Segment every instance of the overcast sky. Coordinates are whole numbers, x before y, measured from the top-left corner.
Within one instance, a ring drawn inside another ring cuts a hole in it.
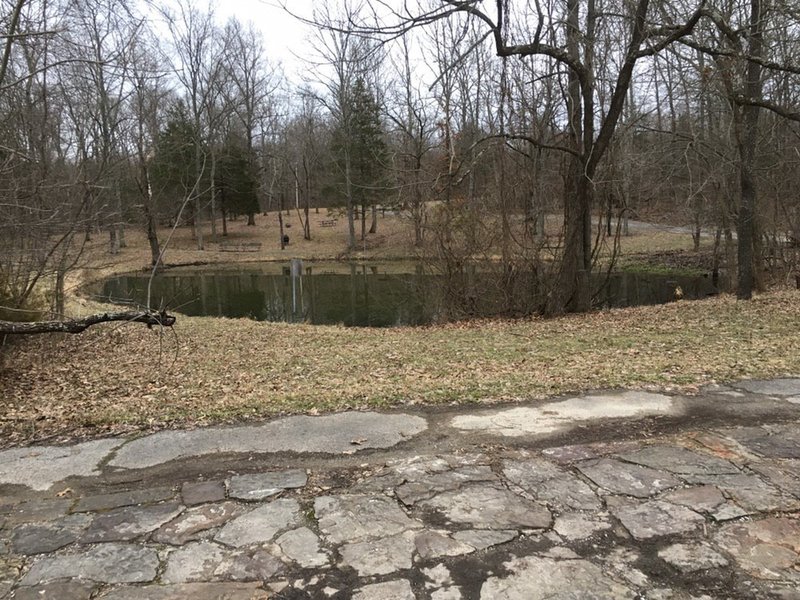
[[[229,0],[225,2],[218,2],[216,10],[220,22],[224,22],[228,17],[233,15],[243,22],[251,21],[263,32],[265,48],[271,61],[283,63],[286,75],[291,79],[297,81],[302,70],[302,64],[294,55],[303,54],[304,44],[313,31],[311,27],[294,18],[281,8],[276,0]],[[302,16],[311,17],[314,0],[287,0],[286,5],[291,7],[292,12]]]

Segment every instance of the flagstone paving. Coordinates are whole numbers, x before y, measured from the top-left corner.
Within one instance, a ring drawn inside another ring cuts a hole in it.
[[[192,600],[327,599],[392,600],[599,599],[705,600],[718,598],[800,600],[800,406],[786,400],[800,395],[800,380],[784,379],[771,382],[748,382],[708,391],[696,398],[644,396],[648,409],[642,414],[642,396],[626,392],[558,401],[558,435],[548,438],[552,417],[543,428],[524,422],[515,434],[508,434],[521,412],[506,408],[472,411],[470,418],[399,415],[382,424],[383,440],[369,430],[377,419],[351,419],[357,428],[337,432],[336,450],[315,439],[306,453],[296,439],[291,453],[267,453],[261,440],[248,450],[245,442],[219,442],[219,447],[237,447],[216,462],[209,454],[210,430],[193,437],[203,464],[154,462],[156,453],[146,453],[145,469],[132,465],[144,442],[120,439],[53,449],[17,449],[0,454],[0,548],[0,598],[4,600]],[[654,435],[637,420],[651,418],[652,398],[669,408],[664,417],[703,403],[748,401],[748,411],[763,402],[763,414],[736,422],[734,408],[723,418],[678,420]],[[607,403],[631,422],[589,417],[584,398],[611,398]],[[570,426],[564,410],[578,406],[583,437],[563,437]],[[169,449],[158,433],[157,455],[191,458],[190,448]],[[319,436],[330,430],[330,421],[317,431],[305,419],[304,432]],[[69,466],[61,472],[36,463],[37,458]],[[492,425],[479,434],[480,418]],[[235,436],[236,427],[215,430]],[[267,431],[283,431],[276,421]]]

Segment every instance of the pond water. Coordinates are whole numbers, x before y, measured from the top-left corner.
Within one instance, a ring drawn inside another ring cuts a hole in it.
[[[219,316],[274,321],[381,327],[428,324],[454,318],[508,315],[508,297],[500,291],[492,273],[473,270],[465,277],[472,291],[466,303],[453,301],[453,278],[431,273],[412,263],[363,264],[359,263],[305,263],[295,261],[286,264],[268,263],[252,265],[211,266],[169,269],[153,279],[151,306],[175,311],[192,316]],[[674,299],[675,289],[680,285],[686,299],[702,298],[717,292],[709,277],[660,275],[633,273],[616,273],[600,287],[595,297],[597,306],[623,306],[664,303]],[[146,304],[148,274],[133,274],[106,280],[88,291],[94,296],[120,303]],[[519,296],[524,295],[524,286],[517,286]]]

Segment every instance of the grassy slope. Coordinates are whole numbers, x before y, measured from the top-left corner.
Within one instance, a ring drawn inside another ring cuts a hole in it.
[[[247,420],[278,414],[417,404],[488,402],[531,398],[589,389],[624,386],[691,390],[700,383],[800,373],[800,292],[772,292],[745,304],[730,297],[563,317],[551,320],[489,321],[433,327],[382,330],[288,325],[212,318],[180,318],[173,335],[135,326],[100,326],[77,336],[43,336],[21,340],[5,357],[0,376],[0,436],[4,445],[26,443],[56,435],[94,436],[119,431]]]
[[[488,321],[432,327],[382,330],[258,323],[246,320],[180,317],[174,332],[151,331],[139,326],[100,326],[77,336],[42,336],[20,340],[0,353],[0,445],[24,444],[39,440],[97,436],[122,431],[257,419],[278,414],[417,404],[487,402],[533,398],[559,393],[618,386],[691,389],[701,383],[751,377],[800,373],[800,293],[782,292],[763,295],[748,304],[725,297],[699,302],[618,310],[549,320]],[[258,253],[222,253],[213,242],[198,252],[187,228],[177,230],[165,260],[170,264],[248,262],[291,258],[330,259],[343,256],[347,220],[339,218],[337,227],[321,228],[318,224],[329,216],[312,214],[314,241],[304,241],[295,214],[290,218],[292,243],[284,252],[279,249],[277,215],[258,216],[256,227],[246,227],[242,220],[229,224],[231,241],[260,241],[264,244]],[[69,280],[73,290],[86,281],[144,268],[150,261],[143,233],[129,229],[127,236],[130,246],[117,256],[108,256],[102,235],[87,250],[85,266]],[[356,258],[399,259],[414,254],[409,221],[387,215],[366,250],[355,254]],[[690,235],[650,231],[622,239],[622,265],[640,264],[657,254],[691,249]],[[77,299],[69,305],[73,315],[92,313],[105,307]],[[547,226],[556,236],[559,223],[556,217]]]

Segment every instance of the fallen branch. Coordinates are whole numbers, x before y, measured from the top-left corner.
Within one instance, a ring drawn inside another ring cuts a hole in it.
[[[122,312],[94,314],[83,318],[64,321],[20,322],[0,321],[0,335],[7,334],[71,333],[79,333],[96,324],[108,322],[129,322],[144,323],[149,327],[156,326],[172,327],[177,318],[164,312],[142,311],[127,311]]]

